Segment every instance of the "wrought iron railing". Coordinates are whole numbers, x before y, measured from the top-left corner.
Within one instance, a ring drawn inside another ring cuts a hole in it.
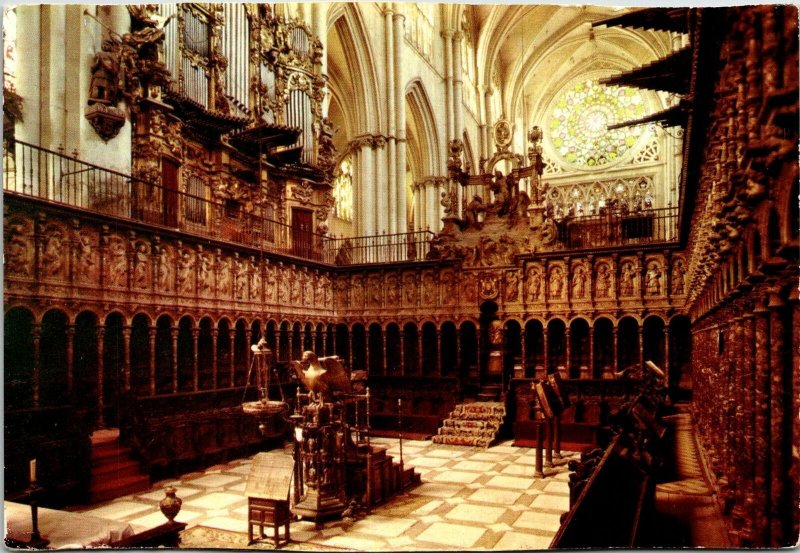
[[[420,261],[426,259],[434,233],[426,230],[402,233],[342,238],[333,238],[305,230],[294,229],[289,225],[244,210],[240,204],[214,201],[82,161],[76,158],[19,141],[8,141],[3,160],[3,191],[34,197],[91,211],[223,240],[270,252],[285,254],[334,265],[349,265]],[[678,207],[669,207],[626,214],[620,213],[564,219],[555,223],[555,249],[576,250],[678,241]]]
[[[326,242],[326,248],[331,248],[334,258],[334,263],[338,265],[371,264],[425,260],[430,250],[430,241],[436,235],[427,229],[405,233],[387,234],[368,236],[337,238],[333,238]]]
[[[123,173],[94,165],[66,155],[19,141],[8,141],[3,160],[3,183],[4,191],[33,197],[107,215],[119,217],[227,241],[272,252],[280,253],[326,263],[334,263],[336,255],[335,249],[326,243],[332,239],[310,231],[294,229],[289,225],[243,210],[240,204],[219,202],[139,179]]]
[[[556,248],[568,250],[587,249],[657,243],[668,243],[678,240],[678,207],[668,207],[657,209],[650,209],[629,213],[610,213],[602,215],[566,218],[556,222]]]

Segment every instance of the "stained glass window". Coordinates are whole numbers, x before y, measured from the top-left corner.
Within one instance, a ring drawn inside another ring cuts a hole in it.
[[[557,99],[551,114],[549,129],[550,139],[554,152],[564,161],[574,166],[587,167],[602,166],[614,162],[628,152],[639,148],[644,140],[643,135],[648,132],[647,127],[637,126],[608,130],[608,126],[616,123],[639,118],[646,114],[647,109],[640,91],[629,87],[606,87],[592,79],[575,84],[564,91]]]
[[[335,179],[333,188],[334,204],[334,215],[338,218],[347,221],[352,221],[353,209],[352,169],[351,160],[348,155],[341,163],[339,169],[339,173]]]

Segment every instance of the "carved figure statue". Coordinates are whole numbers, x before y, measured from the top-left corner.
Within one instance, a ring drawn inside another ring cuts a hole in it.
[[[673,263],[672,278],[671,277],[672,285],[672,295],[680,295],[685,293],[685,283],[684,276],[686,272],[684,263],[682,259],[678,259]]]
[[[96,263],[90,236],[83,233],[79,235],[79,239],[77,247],[77,259],[81,277],[85,279],[90,279],[94,276],[96,268]]]
[[[503,215],[506,213],[508,204],[508,187],[507,178],[499,171],[495,171],[494,180],[491,186],[491,190],[494,196],[494,201],[491,206],[491,211],[499,215]]]
[[[242,261],[237,260],[236,263],[235,288],[235,295],[237,299],[244,299],[247,293],[248,284],[247,273],[247,269]]]
[[[405,273],[403,276],[403,300],[406,305],[413,305],[416,301],[416,279],[414,273]]]
[[[201,255],[200,258],[199,269],[198,274],[199,286],[202,293],[209,293],[211,284],[210,280],[211,268],[211,261],[209,255]]]
[[[572,287],[572,294],[573,298],[578,299],[583,299],[585,295],[586,289],[586,274],[585,269],[581,266],[577,267],[573,276]]]
[[[541,296],[541,284],[542,284],[540,271],[535,267],[528,272],[527,293],[527,302],[536,302]]]
[[[88,103],[90,105],[97,103],[114,106],[118,102],[123,88],[124,76],[124,70],[121,63],[121,42],[114,36],[103,41],[101,51],[97,52],[90,68],[92,73],[90,83]]]
[[[54,276],[60,273],[62,267],[63,245],[63,235],[61,231],[57,229],[53,229],[47,235],[45,241],[44,250],[42,256],[43,269],[47,276]]]
[[[556,267],[551,270],[550,276],[550,280],[549,285],[550,297],[554,299],[560,299],[562,295],[563,286],[562,271],[560,267]]]
[[[362,308],[364,305],[364,288],[363,283],[361,277],[353,277],[352,286],[352,307]]]
[[[423,303],[430,305],[436,305],[437,288],[435,278],[432,273],[428,272],[423,275]]]
[[[126,286],[127,267],[126,251],[122,240],[114,239],[111,243],[110,250],[109,277],[108,281],[110,286]]]
[[[157,276],[157,284],[160,291],[165,292],[170,291],[169,282],[169,272],[168,255],[167,250],[163,247],[161,247],[158,255]]]
[[[480,220],[480,214],[486,213],[486,208],[480,195],[474,195],[472,201],[470,201],[465,210],[466,229],[467,228],[473,227],[479,230],[482,230],[482,223]]]
[[[456,186],[450,186],[447,190],[442,192],[440,202],[444,209],[445,216],[456,216],[458,208],[457,191]]]
[[[398,298],[397,283],[397,278],[393,275],[388,275],[386,282],[386,298],[387,306],[396,306]]]
[[[219,279],[217,289],[218,294],[222,296],[227,296],[231,290],[231,273],[228,261],[222,260],[219,266]]]
[[[192,259],[188,251],[183,250],[180,254],[178,265],[176,281],[176,286],[179,293],[188,293],[191,287],[190,273],[191,275]]]
[[[661,273],[660,268],[657,262],[653,262],[649,265],[646,277],[646,291],[647,295],[659,295],[661,292]]]
[[[634,268],[632,262],[625,262],[622,267],[622,270],[620,278],[620,295],[625,297],[634,295]]]
[[[503,344],[504,332],[503,326],[500,320],[494,320],[490,322],[489,331],[489,341],[493,349],[502,349]]]
[[[262,279],[260,266],[258,264],[254,264],[251,260],[252,277],[250,283],[250,298],[260,300],[261,298]]]
[[[28,243],[24,237],[24,229],[22,225],[18,224],[10,225],[7,242],[5,248],[6,265],[5,266],[6,270],[11,273],[26,275],[30,273],[30,264],[28,252]]]
[[[338,265],[348,265],[352,263],[352,243],[349,238],[346,238],[340,247],[336,257],[335,262]]]
[[[596,287],[596,296],[599,298],[605,298],[609,297],[611,285],[611,278],[610,271],[607,265],[604,263],[599,265],[597,272]]]
[[[134,261],[134,286],[138,288],[147,288],[147,273],[148,255],[147,246],[144,242],[137,243]]]
[[[512,271],[506,274],[505,293],[505,298],[506,302],[512,302],[516,301],[519,294],[519,277],[516,271]]]
[[[415,239],[413,234],[410,233],[406,234],[406,239],[407,261],[413,261],[417,259],[417,248]]]

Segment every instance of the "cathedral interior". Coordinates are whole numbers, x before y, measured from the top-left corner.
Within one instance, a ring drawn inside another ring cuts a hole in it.
[[[24,5],[3,6],[4,476],[6,543],[12,547],[273,547],[328,550],[506,550],[593,547],[783,547],[797,545],[800,528],[800,376],[798,280],[798,13],[795,5],[686,8],[369,2],[289,3],[272,4]]]

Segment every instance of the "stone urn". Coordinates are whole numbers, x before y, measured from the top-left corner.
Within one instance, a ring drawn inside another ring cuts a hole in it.
[[[165,497],[161,500],[159,504],[161,512],[166,516],[171,524],[175,518],[180,511],[182,504],[182,500],[176,496],[177,489],[172,486],[165,487]]]

